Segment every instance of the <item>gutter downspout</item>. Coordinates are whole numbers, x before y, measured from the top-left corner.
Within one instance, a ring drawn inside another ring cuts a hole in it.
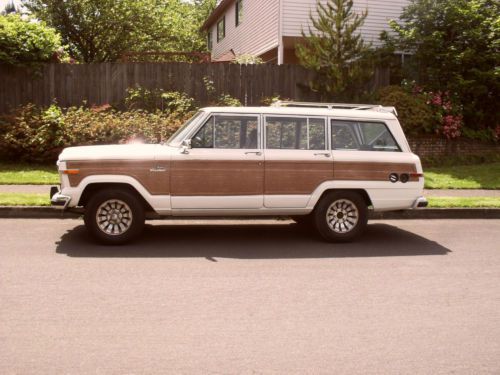
[[[285,0],[278,0],[279,2],[279,8],[278,29],[278,53],[277,64],[281,66],[284,62],[284,55],[283,34],[283,1]]]

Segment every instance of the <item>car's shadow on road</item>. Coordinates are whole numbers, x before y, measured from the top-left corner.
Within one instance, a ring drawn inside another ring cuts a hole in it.
[[[134,243],[123,246],[103,246],[94,243],[88,235],[83,225],[78,226],[65,233],[57,244],[56,252],[73,257],[203,257],[214,262],[216,258],[265,259],[284,258],[321,258],[354,257],[410,256],[433,255],[445,255],[451,251],[435,242],[408,231],[386,224],[370,224],[365,233],[357,242],[345,244],[331,244],[324,242],[311,230],[307,230],[295,224],[284,223],[265,225],[215,225],[211,224],[203,225],[196,224],[190,225],[171,224],[167,225],[147,225],[143,235]]]

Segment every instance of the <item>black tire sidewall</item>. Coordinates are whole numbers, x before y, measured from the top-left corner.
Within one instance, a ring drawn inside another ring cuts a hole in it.
[[[335,192],[330,192],[323,196],[317,206],[314,213],[315,225],[320,235],[326,240],[330,242],[349,242],[360,236],[365,229],[368,221],[368,208],[363,197],[358,192],[340,191]],[[340,199],[345,199],[349,200],[356,205],[359,215],[358,222],[354,229],[353,229],[347,233],[338,233],[332,230],[329,226],[326,219],[326,213],[331,204]]]
[[[84,221],[87,229],[94,238],[101,243],[109,245],[120,245],[131,241],[141,234],[144,226],[145,218],[144,207],[134,194],[128,191],[119,189],[106,189],[98,192],[92,196],[85,208]],[[109,235],[100,230],[96,221],[96,214],[97,210],[102,203],[112,199],[116,199],[125,202],[131,209],[133,221],[130,228],[124,233],[120,235]]]

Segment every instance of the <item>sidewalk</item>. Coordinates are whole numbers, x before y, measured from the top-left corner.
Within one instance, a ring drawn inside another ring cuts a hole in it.
[[[475,190],[425,190],[424,195],[428,197],[500,197],[500,190],[483,190],[477,189]],[[0,193],[30,193],[49,194],[50,187],[55,185],[0,185]]]

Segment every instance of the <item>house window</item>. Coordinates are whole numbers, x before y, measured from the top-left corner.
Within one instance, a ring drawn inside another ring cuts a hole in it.
[[[242,22],[243,18],[243,0],[238,0],[236,1],[235,14],[235,25],[237,26]]]
[[[225,16],[217,22],[217,42],[219,42],[224,39],[225,35]]]
[[[207,46],[209,51],[211,51],[213,47],[213,46],[212,29],[209,29],[207,36]]]

